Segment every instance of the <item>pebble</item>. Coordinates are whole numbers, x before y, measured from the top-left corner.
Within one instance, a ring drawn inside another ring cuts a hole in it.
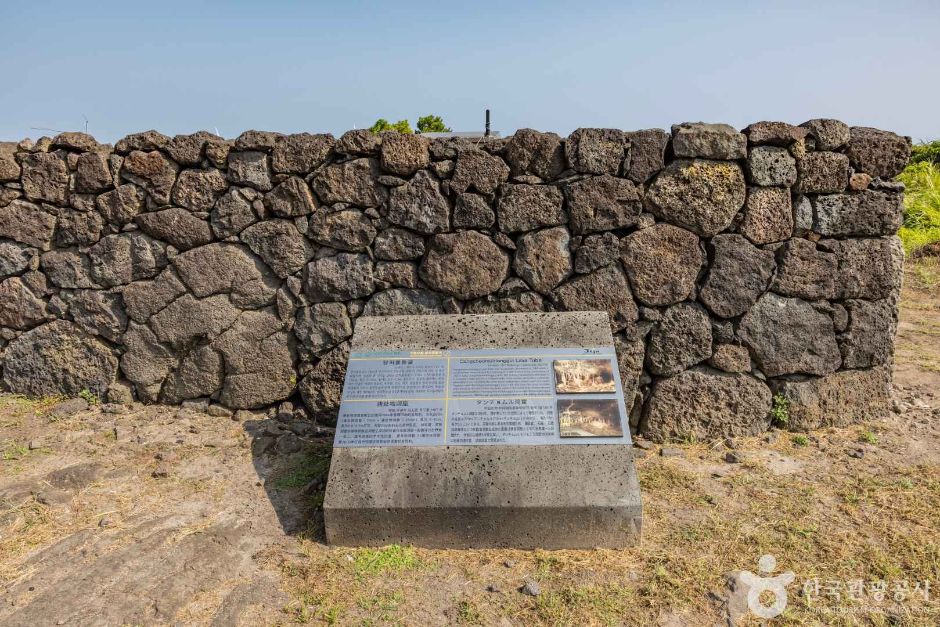
[[[526,579],[523,586],[519,589],[523,594],[534,597],[540,595],[540,588],[539,584],[535,581],[530,579]]]
[[[120,404],[114,403],[107,403],[100,406],[101,411],[106,414],[110,414],[114,415],[119,414],[123,414],[127,411],[126,407]]]
[[[210,416],[217,417],[233,417],[233,411],[221,405],[210,405],[207,412]]]
[[[666,447],[660,448],[660,455],[663,457],[684,457],[684,453],[682,449]]]
[[[489,592],[493,593],[497,593],[501,592],[501,590],[498,585],[492,584],[491,584],[486,587],[486,591]]]
[[[113,526],[115,524],[114,519],[109,516],[103,516],[99,522],[98,526],[101,528],[105,528]]]
[[[512,568],[516,566],[516,562],[513,560],[504,560],[503,565],[507,568]]]
[[[860,449],[851,449],[846,452],[851,457],[860,459],[864,457],[864,450],[859,448]]]
[[[732,451],[726,453],[724,458],[727,463],[732,464],[738,464],[744,461],[741,455]]]
[[[730,449],[734,449],[737,448],[737,444],[734,439],[729,437],[724,440],[724,443],[726,447]]]
[[[152,477],[157,478],[165,478],[169,476],[169,467],[165,464],[161,462],[155,469],[152,473]]]
[[[646,439],[640,438],[636,438],[633,442],[635,448],[638,448],[644,450],[648,450],[652,449],[654,445]]]

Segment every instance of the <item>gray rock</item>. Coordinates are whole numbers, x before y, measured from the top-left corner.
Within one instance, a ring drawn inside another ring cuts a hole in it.
[[[331,134],[319,134],[300,133],[277,137],[271,157],[272,169],[277,173],[302,175],[313,171],[325,163],[332,151],[336,142]]]
[[[836,297],[840,299],[861,298],[868,300],[876,300],[888,297],[900,288],[903,271],[903,248],[897,236],[880,238],[864,238],[840,240],[821,240],[820,246],[832,251],[837,255],[838,264],[835,279],[835,287]]]
[[[37,205],[21,200],[14,200],[5,207],[0,208],[0,237],[10,239],[43,250],[49,250],[52,241],[56,222],[55,216],[43,210]]]
[[[745,374],[730,374],[702,367],[685,371],[673,377],[658,380],[653,384],[650,398],[646,406],[640,430],[644,437],[657,442],[692,439],[701,441],[716,438],[754,436],[770,429],[769,411],[771,406],[771,391],[762,381]]]
[[[496,214],[484,198],[478,194],[468,193],[460,193],[457,198],[453,214],[453,228],[458,229],[464,228],[475,229],[490,229],[496,221]]]
[[[748,138],[748,143],[753,146],[772,145],[770,146],[784,147],[789,146],[795,142],[802,142],[808,133],[806,129],[793,126],[784,122],[762,121],[750,125],[742,131]]]
[[[797,161],[798,177],[796,190],[805,193],[832,193],[844,191],[848,185],[850,170],[848,157],[844,154],[832,152],[810,152]]]
[[[47,308],[45,301],[41,298],[42,294],[35,294],[21,277],[12,277],[0,282],[0,327],[24,330],[37,326],[46,320]]]
[[[319,422],[330,425],[335,425],[336,418],[338,411],[349,352],[349,343],[344,343],[323,356],[320,360],[301,381],[298,388],[305,405],[315,419]]]
[[[673,153],[678,157],[733,160],[746,158],[747,138],[732,127],[726,124],[710,124],[709,123],[685,123],[672,126],[672,136]]]
[[[559,287],[554,293],[555,304],[562,310],[571,311],[607,311],[613,332],[619,331],[638,321],[638,310],[623,272],[617,264],[599,269],[592,273],[578,276]]]
[[[348,131],[342,135],[335,147],[337,153],[349,155],[374,155],[378,154],[381,147],[382,139],[380,135],[373,133],[367,129],[358,129]]]
[[[74,250],[55,250],[43,254],[40,261],[41,269],[55,286],[68,289],[101,287],[92,276],[91,263],[87,256]]]
[[[520,588],[520,592],[525,595],[530,596],[539,596],[540,592],[540,585],[534,580],[526,578],[524,582],[524,585]]]
[[[650,210],[661,219],[683,227],[703,236],[712,236],[727,228],[745,201],[745,185],[743,173],[737,163],[701,160],[677,160],[672,163],[655,178],[647,193]]]
[[[372,242],[376,235],[376,230],[369,218],[364,215],[362,211],[354,209],[335,211],[319,211],[312,216],[309,223],[308,236],[317,243],[340,250],[351,251],[364,251]]]
[[[98,193],[109,189],[114,183],[106,154],[97,152],[85,152],[78,156],[74,182],[75,191],[81,193]]]
[[[604,266],[610,265],[616,262],[620,256],[621,245],[620,240],[615,234],[607,232],[600,234],[590,235],[584,238],[576,253],[574,268],[576,272],[581,274],[590,272]]]
[[[129,232],[104,237],[88,250],[88,255],[92,277],[97,284],[104,287],[112,287],[154,277],[167,265],[166,245],[151,238],[141,232]]]
[[[69,173],[66,161],[57,153],[32,153],[23,159],[21,165],[22,169],[21,180],[24,194],[28,200],[43,201],[55,204],[64,204],[68,191]]]
[[[387,260],[408,260],[419,259],[424,255],[425,249],[424,238],[413,232],[398,228],[391,228],[380,231],[375,238],[373,249],[377,258]]]
[[[831,317],[817,310],[809,303],[800,299],[782,297],[772,293],[768,293],[761,297],[751,310],[742,318],[738,333],[741,338],[750,348],[758,365],[765,374],[771,377],[796,373],[823,375],[833,372],[842,364]]]
[[[251,150],[242,152],[233,151],[229,153],[227,162],[228,166],[228,179],[232,184],[248,186],[263,192],[271,191],[272,187],[271,173],[267,154],[259,151]]]
[[[57,403],[45,414],[51,418],[60,419],[69,418],[84,411],[88,410],[89,406],[88,402],[81,398],[72,398]]]
[[[794,185],[797,180],[797,171],[796,162],[787,149],[776,146],[759,146],[751,149],[747,163],[747,170],[749,181],[753,184],[763,186],[780,186],[789,187]]]
[[[203,345],[184,352],[180,357],[179,366],[164,380],[160,393],[160,402],[166,404],[177,404],[188,399],[195,399],[215,394],[223,384],[225,372],[222,356],[215,350],[208,346]],[[199,410],[203,412],[208,410],[207,401],[203,401],[207,404]]]
[[[136,223],[144,233],[156,239],[164,241],[172,245],[179,250],[187,250],[210,243],[212,239],[212,233],[207,222],[195,216],[188,210],[176,207],[172,207],[164,210],[139,214],[135,219]]]
[[[634,184],[624,179],[606,175],[579,180],[565,187],[565,195],[567,199],[572,233],[580,234],[622,228],[634,225],[642,209],[642,200]]]
[[[238,317],[237,321],[213,342],[212,346],[222,354],[225,365],[225,379],[218,399],[222,404],[233,409],[253,409],[266,406],[288,398],[296,391],[295,352],[291,334],[287,331],[272,308],[253,311],[245,311]]]
[[[185,293],[186,289],[172,268],[167,268],[151,281],[143,281],[132,283],[123,289],[122,296],[125,310],[130,318],[136,322],[143,324],[154,314],[161,310],[178,297]]]
[[[693,292],[698,274],[705,259],[696,235],[684,229],[668,224],[657,224],[652,227],[635,232],[622,239],[622,259],[634,293],[639,301],[650,306],[667,305],[683,301]]]
[[[556,133],[544,133],[529,129],[518,129],[509,140],[504,151],[504,156],[510,167],[512,176],[529,175],[534,175],[546,180],[552,180],[559,176],[565,168],[565,154],[561,138]]]
[[[382,135],[381,156],[381,165],[384,170],[402,176],[409,176],[428,166],[430,159],[428,148],[428,140],[420,135],[390,132]]]
[[[807,129],[810,136],[815,140],[816,150],[827,151],[834,151],[846,145],[850,138],[850,130],[848,126],[839,120],[829,119],[814,119],[803,123],[800,126]]]
[[[440,183],[433,175],[426,171],[419,171],[407,184],[394,188],[391,192],[388,205],[387,219],[393,223],[427,235],[448,231],[450,222],[450,207],[448,201],[440,192]]]
[[[295,334],[305,349],[317,354],[342,342],[352,335],[352,325],[345,306],[341,303],[317,303],[310,306],[298,309],[293,329]]]
[[[82,152],[96,149],[99,145],[92,135],[81,132],[67,131],[59,134],[52,139],[50,147],[53,149],[63,149],[75,152]]]
[[[848,312],[848,326],[843,334],[839,335],[839,344],[843,359],[843,368],[863,368],[888,364],[893,354],[893,341],[897,328],[896,310],[889,298],[875,301],[859,300],[846,300],[845,305]]]
[[[172,201],[176,204],[196,212],[208,212],[228,186],[226,179],[220,171],[215,169],[201,170],[190,169],[181,171],[172,192]]]
[[[129,135],[118,141],[115,146],[115,151],[121,154],[126,154],[132,151],[153,151],[166,149],[170,143],[170,138],[154,130],[150,130]]]
[[[36,250],[30,247],[10,241],[0,241],[0,279],[4,279],[10,276],[21,274],[31,266],[37,254]]]
[[[220,294],[198,299],[186,293],[155,314],[150,319],[149,324],[155,335],[156,339],[178,351],[188,349],[207,340],[213,340],[234,323],[242,312],[234,306],[224,294]],[[125,370],[131,380],[136,380]],[[128,333],[135,326],[130,324]]]
[[[142,187],[153,199],[159,205],[165,205],[169,203],[179,167],[157,150],[146,152],[133,150],[124,160],[121,171],[121,176],[125,179]]]
[[[497,217],[499,229],[507,234],[532,230],[544,227],[560,225],[566,223],[566,217],[562,207],[563,200],[561,191],[557,187],[543,185],[507,184],[502,187],[497,206]]]
[[[282,279],[303,270],[304,266],[313,255],[312,247],[297,229],[293,222],[288,220],[273,219],[257,223],[244,229],[239,237],[252,251],[261,258],[274,274]]]
[[[879,419],[888,413],[891,400],[890,370],[886,366],[863,370],[845,370],[822,377],[791,377],[771,380],[771,386],[774,392],[788,401],[788,415],[787,428],[797,431],[812,430],[830,426],[841,427],[856,423]]]
[[[0,142],[0,182],[19,182],[21,174],[21,167],[15,157],[17,150],[17,145],[13,142]]]
[[[736,317],[747,311],[767,288],[776,267],[773,252],[756,248],[740,235],[734,234],[722,234],[712,238],[713,260],[699,295],[700,299],[712,313],[724,318]]]
[[[204,298],[216,294],[228,294],[233,304],[240,307],[253,308],[265,306],[274,301],[278,282],[261,260],[254,256],[246,246],[230,243],[214,243],[182,253],[175,258],[173,263],[182,281],[191,293],[198,298]]]
[[[654,327],[651,333],[646,358],[646,366],[651,374],[668,376],[676,374],[710,357],[712,353],[712,341],[711,326],[707,313],[699,307],[686,301],[669,307],[664,313],[662,320]]]
[[[10,392],[35,397],[63,395],[68,396],[78,396],[84,389],[100,396],[104,394],[116,374],[117,360],[109,348],[99,340],[89,335],[71,322],[57,320],[26,332],[10,342],[3,353],[3,380]]]
[[[569,135],[565,143],[565,154],[569,167],[580,173],[619,175],[621,171],[625,158],[629,158],[630,143],[624,132],[616,129],[590,128],[579,128]]]
[[[91,246],[99,240],[105,225],[102,216],[94,211],[78,211],[60,208],[58,212],[58,219],[54,241],[56,246],[60,247],[83,246],[81,247]]]
[[[121,371],[132,383],[139,399],[144,402],[156,402],[159,397],[160,389],[164,380],[178,363],[178,358],[169,348],[160,343],[155,334],[146,326],[130,322],[123,338],[125,351],[120,360]]]
[[[572,262],[569,247],[570,236],[566,227],[556,227],[528,233],[519,238],[513,264],[514,272],[524,280],[537,292],[547,295],[572,273]]]
[[[467,300],[484,296],[498,290],[508,273],[509,256],[488,237],[476,231],[462,231],[457,233],[435,235],[431,240],[428,253],[422,261],[419,272],[421,277],[431,288],[454,296],[462,300]]]
[[[312,302],[342,301],[369,296],[374,290],[373,263],[366,254],[340,253],[334,256],[318,259],[309,263],[306,270],[305,291]]]
[[[626,177],[636,183],[644,183],[664,168],[666,151],[670,140],[670,134],[661,129],[646,129],[625,134],[631,144],[630,151],[629,167],[625,165]]]
[[[237,235],[247,227],[256,222],[258,218],[252,204],[257,198],[257,192],[249,188],[242,188],[232,187],[217,202],[210,215],[210,223],[213,232],[218,239],[224,239]]]
[[[380,261],[376,263],[375,272],[375,278],[377,285],[384,287],[397,287],[416,288],[418,285],[418,275],[416,263],[404,261]]]
[[[714,347],[714,351],[709,361],[710,365],[719,370],[730,373],[749,372],[752,366],[750,356],[748,351],[745,347],[734,344],[720,344]]]
[[[852,127],[846,151],[852,166],[857,171],[866,173],[875,178],[890,179],[899,174],[906,166],[910,158],[912,147],[911,138],[897,135],[887,131],[865,127]]]
[[[312,185],[314,191],[322,202],[329,204],[344,202],[363,208],[381,205],[387,198],[387,190],[376,181],[380,173],[377,160],[363,158],[336,164],[328,165],[317,172],[313,178]]]
[[[394,288],[375,293],[365,305],[362,315],[367,316],[421,315],[434,314],[444,314],[444,310],[441,295],[433,291],[421,289]]]
[[[838,194],[817,196],[814,202],[815,216],[813,230],[825,236],[865,236],[892,235],[897,232],[904,220],[903,194],[872,190],[867,190],[853,194]]]
[[[79,290],[69,301],[69,312],[73,321],[88,333],[100,336],[116,344],[120,344],[128,323],[128,317],[124,310],[121,294],[113,292],[98,290]]]
[[[777,187],[750,187],[748,191],[744,209],[744,216],[739,231],[752,242],[756,244],[765,244],[782,241],[792,237],[794,226],[793,212],[789,189]]]
[[[772,289],[779,294],[811,300],[818,300],[835,297],[836,292],[835,283],[838,265],[837,255],[818,249],[815,243],[805,239],[794,238],[787,242],[778,253],[779,263],[778,271],[773,283]]]
[[[287,218],[308,215],[316,210],[316,204],[306,183],[300,177],[291,177],[264,196],[264,205],[270,213],[276,216]]]
[[[173,160],[179,164],[186,166],[196,166],[200,165],[204,156],[207,143],[218,138],[207,131],[199,131],[195,133],[186,135],[176,135],[168,142],[165,149]]]
[[[120,228],[129,223],[144,209],[144,202],[145,194],[138,186],[131,184],[123,184],[113,190],[98,196],[96,202],[98,210],[105,220],[116,227]]]
[[[254,129],[245,131],[238,136],[235,141],[234,148],[240,151],[259,151],[267,153],[273,150],[277,141],[284,136],[276,132],[255,130]]]
[[[499,158],[477,148],[462,148],[458,153],[453,175],[450,182],[451,189],[458,193],[469,191],[474,191],[487,195],[495,193],[499,186],[509,178],[510,168]]]
[[[471,314],[515,313],[530,312],[539,312],[545,310],[545,303],[543,297],[535,292],[525,291],[521,292],[503,295],[499,293],[490,295],[467,303],[462,313]]]

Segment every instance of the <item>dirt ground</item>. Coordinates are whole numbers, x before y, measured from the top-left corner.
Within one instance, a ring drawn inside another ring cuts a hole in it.
[[[792,570],[787,609],[774,624],[940,624],[940,289],[934,281],[911,270],[904,291],[897,354],[895,411],[878,422],[799,435],[776,431],[762,438],[647,448],[637,462],[644,494],[645,526],[642,545],[630,550],[531,552],[505,550],[445,551],[392,546],[382,549],[331,548],[323,544],[319,507],[329,459],[329,436],[304,423],[283,422],[260,415],[212,416],[196,411],[140,406],[125,409],[0,395],[0,625],[64,625],[497,624],[635,624],[684,625],[759,624],[742,603],[737,570],[758,572],[758,559],[767,553],[776,557],[775,575]]]

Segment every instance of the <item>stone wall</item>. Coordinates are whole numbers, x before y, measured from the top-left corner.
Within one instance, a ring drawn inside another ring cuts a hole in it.
[[[753,434],[769,428],[773,395],[795,430],[862,420],[883,409],[888,397],[903,252],[895,234],[902,220],[902,186],[892,181],[909,159],[910,138],[830,120],[813,120],[800,126],[761,121],[739,132],[726,125],[682,124],[664,132],[581,128],[566,138],[524,129],[507,139],[476,141],[350,131],[341,137],[249,131],[230,141],[205,133],[170,138],[153,131],[127,136],[112,147],[79,132],[0,146],[0,361],[7,390],[29,395],[94,393],[115,400],[173,404],[205,398],[229,408],[262,408],[294,397],[323,423],[335,418],[350,337],[358,316],[600,309],[610,314],[634,428],[655,439]]]

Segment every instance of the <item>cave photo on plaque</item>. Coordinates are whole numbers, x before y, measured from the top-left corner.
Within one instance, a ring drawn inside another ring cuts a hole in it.
[[[607,359],[566,359],[564,360],[555,360],[553,364],[556,393],[561,394],[616,393],[616,389],[611,361]]]
[[[588,437],[618,437],[623,435],[622,422],[617,400],[613,399],[557,399],[557,405],[558,417],[561,437],[565,438]]]

